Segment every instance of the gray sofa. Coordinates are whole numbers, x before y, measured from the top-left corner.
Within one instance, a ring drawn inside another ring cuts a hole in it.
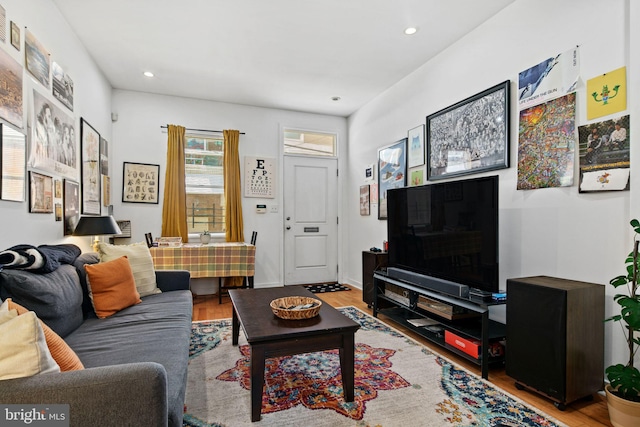
[[[182,426],[192,315],[192,296],[189,290],[190,274],[186,271],[156,271],[157,284],[162,293],[142,297],[142,303],[124,309],[105,319],[98,319],[93,312],[87,291],[84,264],[98,262],[97,254],[81,254],[72,265],[65,264],[48,274],[35,274],[20,270],[4,270],[0,272],[0,299],[8,298],[33,311],[75,351],[84,366],[85,370],[36,375],[31,377],[0,381],[0,403],[51,404],[62,403],[70,405],[70,422],[72,426]]]

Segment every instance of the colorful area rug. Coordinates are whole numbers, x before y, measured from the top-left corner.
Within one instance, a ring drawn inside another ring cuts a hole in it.
[[[303,285],[306,289],[313,293],[321,293],[341,291],[350,291],[352,288],[336,283],[328,283],[324,284]]]
[[[263,398],[261,421],[250,422],[250,350],[241,332],[239,347],[232,346],[230,320],[193,322],[185,408],[184,425],[197,427],[286,426],[329,427],[344,426],[369,427],[416,426],[559,426],[563,424],[532,408],[481,378],[454,365],[417,342],[369,315],[353,307],[339,309],[362,326],[356,334],[355,371],[355,401],[348,404],[343,398],[338,352],[328,351],[268,359],[265,369],[265,391]]]

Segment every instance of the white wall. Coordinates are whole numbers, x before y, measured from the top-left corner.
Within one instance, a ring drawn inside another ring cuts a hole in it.
[[[24,87],[24,133],[33,121],[33,88],[46,95],[51,102],[75,118],[76,134],[79,139],[80,117],[85,118],[106,140],[111,141],[111,87],[84,47],[70,29],[54,4],[49,0],[3,0],[1,4],[5,8],[7,17],[7,40],[0,44],[0,48],[6,51],[24,67],[24,50],[25,26],[50,53],[51,60],[59,63],[74,82],[74,111],[70,112],[51,95],[51,86],[48,90],[31,76],[27,70],[23,71]],[[18,244],[50,244],[64,241],[76,243],[84,249],[89,249],[89,238],[63,238],[63,222],[56,222],[53,214],[28,214],[28,202],[23,203],[0,201],[0,216],[2,249]],[[10,43],[10,20],[15,22],[21,27],[22,49],[18,52]],[[56,178],[61,178],[50,172],[41,172]]]
[[[132,223],[132,241],[143,241],[146,231],[159,237],[161,229],[162,203],[155,205],[121,202],[123,162],[160,164],[160,195],[164,190],[166,167],[166,151],[167,133],[160,125],[175,124],[195,129],[209,129],[214,130],[237,129],[246,134],[240,136],[240,161],[244,161],[244,156],[261,156],[277,158],[279,180],[282,176],[281,149],[281,127],[288,127],[337,133],[341,152],[346,152],[345,142],[347,131],[345,118],[183,98],[148,94],[130,91],[114,90],[113,95],[113,111],[118,114],[118,119],[113,125],[114,147],[112,159],[112,179],[114,215],[117,219],[130,219]],[[252,229],[258,231],[255,280],[258,287],[282,284],[284,275],[282,271],[283,261],[281,257],[283,231],[281,182],[279,181],[275,199],[243,198],[245,240],[249,241]],[[257,214],[255,210],[256,204],[278,205],[278,213]]]
[[[405,137],[409,129],[425,122],[426,116],[507,79],[511,80],[511,167],[497,172],[500,179],[500,270],[501,288],[506,288],[506,279],[534,275],[546,275],[604,284],[612,277],[624,273],[622,261],[631,248],[629,218],[639,212],[630,213],[630,192],[578,193],[578,172],[576,168],[573,187],[524,191],[516,191],[518,130],[517,87],[518,73],[551,56],[579,45],[581,58],[581,78],[577,94],[577,125],[586,125],[585,81],[590,78],[626,65],[629,42],[628,35],[627,0],[543,0],[534,2],[519,0],[366,105],[349,118],[348,179],[345,202],[349,207],[349,226],[345,242],[346,276],[352,284],[361,285],[361,251],[380,244],[386,237],[386,222],[377,220],[377,216],[360,217],[358,207],[358,190],[361,185],[364,167],[376,160],[378,148]],[[606,327],[606,362],[621,361],[622,338],[616,325],[608,323]],[[491,316],[501,321],[505,315],[504,310],[494,310]],[[613,303],[607,300],[606,313],[612,315]],[[634,72],[627,70],[630,81]],[[607,285],[607,293],[612,296],[613,292]]]

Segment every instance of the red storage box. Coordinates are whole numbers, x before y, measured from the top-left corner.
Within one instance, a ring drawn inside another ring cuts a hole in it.
[[[468,339],[463,338],[445,329],[445,342],[450,345],[466,353],[475,358],[479,358],[481,353],[481,345],[480,341],[476,340]]]

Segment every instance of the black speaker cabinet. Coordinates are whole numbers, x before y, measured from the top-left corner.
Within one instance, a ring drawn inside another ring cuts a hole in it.
[[[516,387],[532,389],[554,400],[558,408],[563,409],[565,404],[591,395],[602,389],[604,374],[604,307],[605,287],[601,285],[544,276],[507,279],[507,294],[506,325],[507,333],[506,374],[516,380]]]
[[[362,283],[363,301],[370,307],[372,306],[374,294],[373,274],[376,270],[387,266],[388,254],[385,252],[381,252],[363,251],[362,256]]]

